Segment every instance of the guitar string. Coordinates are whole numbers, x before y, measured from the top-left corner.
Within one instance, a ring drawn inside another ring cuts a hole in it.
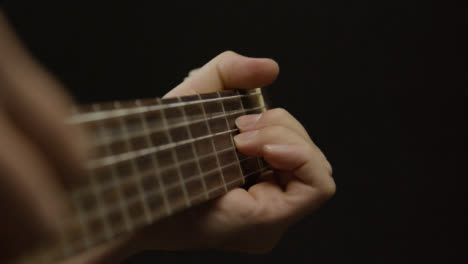
[[[213,98],[182,102],[166,103],[159,104],[148,106],[138,106],[122,109],[114,109],[95,112],[77,114],[69,118],[66,123],[72,124],[76,124],[88,122],[93,121],[97,121],[134,114],[146,113],[148,112],[171,108],[180,107],[188,105],[204,103],[214,101],[221,101],[236,98],[240,98],[261,95],[261,91],[249,94],[243,95],[239,95],[227,96],[220,98]]]
[[[202,186],[203,189],[206,194],[206,198],[208,199],[209,198],[207,188],[206,190],[206,185],[204,177],[199,176]],[[193,156],[197,156],[196,149],[194,145],[192,144],[190,144],[191,154],[192,152]],[[190,130],[188,126],[185,126],[186,130],[190,139],[193,139],[192,131]],[[183,113],[184,118],[184,122],[188,122],[188,120],[186,114],[186,110],[183,108],[181,108]],[[196,166],[198,171],[201,172],[202,170],[199,162],[196,162]],[[179,96],[178,98],[179,102],[181,99]],[[212,149],[216,150],[215,148]],[[203,109],[203,107],[200,108]]]
[[[219,101],[231,98],[240,97],[245,97],[260,94],[262,93],[252,93],[248,95],[236,96],[231,96],[224,98],[217,98],[213,100],[208,99],[204,100],[200,100],[199,102],[206,101]],[[259,169],[252,172],[244,176],[243,175],[243,179],[256,175],[256,173],[264,171],[268,169],[268,167],[260,167]],[[113,111],[109,111],[112,112],[119,112],[113,117],[121,116],[119,115],[131,114],[131,111],[130,113],[126,113],[120,109],[121,110]],[[250,158],[245,158],[247,159],[237,160],[237,161],[224,166],[222,167],[228,167],[233,165],[234,164],[241,163],[239,162],[247,160]],[[175,107],[180,106],[191,104],[191,103],[184,103],[182,104],[167,104],[171,107]],[[151,195],[156,195],[160,193],[156,192],[154,193],[150,192],[148,193],[143,193],[143,197],[145,197]],[[223,188],[218,186],[219,187],[210,188],[209,192],[212,192],[220,188]],[[241,179],[237,179],[227,183],[228,185],[239,181]],[[204,194],[199,194],[194,197],[190,197],[193,198],[198,198],[196,197]],[[229,132],[235,131],[236,130],[233,130],[229,131],[224,131],[224,133]],[[205,172],[205,174],[208,174],[213,172],[211,171],[207,171],[209,172]],[[223,116],[214,116],[216,117],[211,117],[214,118],[218,118]],[[139,113],[144,113],[145,111],[140,110]],[[134,198],[128,202],[128,203],[133,202]],[[213,137],[217,135],[218,134],[213,134],[215,135],[210,135]],[[176,186],[167,186],[170,188]],[[235,148],[228,148],[232,150]],[[197,103],[198,102],[194,102],[192,103]],[[236,114],[234,113],[229,113],[232,114]],[[252,109],[250,110],[254,110],[256,109]],[[137,113],[137,111],[134,112]],[[150,111],[152,110],[147,110]]]
[[[159,105],[160,106],[168,106],[172,104],[176,107],[178,106],[177,103],[193,103],[204,102],[200,100],[207,100],[220,99],[220,97],[212,98],[205,98],[199,99],[197,94],[190,95],[186,95],[166,98],[162,97],[156,97],[144,99],[135,99],[140,100],[144,104],[137,105],[134,104],[134,100],[118,101],[124,104],[124,106],[118,109],[114,108],[95,110],[90,110],[88,109],[82,110],[80,105],[75,105],[72,109],[72,114],[71,119],[74,116],[82,116],[89,115],[97,113],[107,113],[114,112],[118,110],[122,110],[142,108]],[[239,90],[229,90],[234,93],[227,95],[222,95],[221,98],[237,98],[240,96],[248,96],[261,94],[261,92],[259,91],[241,94],[240,94]],[[195,99],[191,99],[184,101],[174,100],[177,98],[185,98],[187,97],[198,97]],[[96,104],[104,105],[113,104],[114,100],[109,102],[99,102]],[[215,94],[218,92],[212,92],[203,95],[210,95]],[[161,98],[162,102],[160,104],[156,101]],[[148,105],[144,105],[145,101]],[[87,106],[86,104],[81,106]]]
[[[182,145],[192,143],[206,139],[211,139],[211,138],[225,134],[236,132],[239,130],[237,129],[228,130],[191,139],[182,140],[177,142],[173,142],[163,145],[159,146],[155,146],[139,149],[140,150],[130,151],[114,155],[110,155],[99,159],[93,160],[88,161],[85,165],[87,169],[98,169],[98,168],[116,164],[125,161],[133,159],[166,150]]]
[[[180,165],[184,165],[197,162],[202,159],[212,157],[210,156],[217,155],[222,154],[222,153],[230,151],[234,152],[237,149],[233,146],[217,151],[213,153],[206,154],[197,158],[190,159],[182,161]],[[170,165],[172,166],[167,166],[160,168],[156,171],[149,170],[146,172],[140,174],[139,178],[141,179],[153,176],[157,176],[169,170],[174,169],[175,165]],[[129,177],[118,184],[112,181],[109,182],[99,183],[99,189],[102,190],[108,189],[113,187],[120,186],[127,184],[136,179],[133,177]],[[222,167],[221,169],[231,166],[234,164],[239,164],[240,167],[241,162],[251,159],[255,159],[255,157],[245,157],[247,158],[240,159],[236,158],[236,160]],[[73,192],[77,194],[74,195],[79,195],[82,193],[89,193],[91,192],[88,188],[92,186],[84,186],[80,188],[76,188]],[[196,175],[185,179],[187,180],[183,183],[187,183],[196,178]],[[209,171],[207,174],[211,173],[213,171]],[[232,154],[237,157],[236,153]]]
[[[163,187],[167,191],[180,187],[192,181],[197,180],[201,177],[205,177],[213,173],[219,172],[220,168],[215,168],[208,171],[200,173],[189,178],[185,179],[181,182],[172,183]],[[158,189],[150,191],[146,191],[142,193],[138,193],[131,197],[123,199],[123,205],[130,205],[142,199],[137,195],[141,195],[145,198],[152,195],[157,196],[163,193]],[[235,161],[224,165],[219,167],[223,169],[235,165],[240,165],[239,163],[250,159],[254,161],[254,158],[250,157],[249,158],[241,159],[240,162]],[[116,204],[112,204],[102,210],[108,213],[119,209],[120,205]],[[92,210],[88,211],[84,211],[84,215],[86,215],[88,219],[96,216],[95,211],[96,213],[97,208],[93,208]],[[101,190],[108,188],[118,188],[129,181],[116,185],[108,185],[105,187],[97,188]],[[242,171],[240,170],[241,177],[226,183],[227,185],[234,182],[239,181],[251,174],[251,172],[245,176],[242,175]],[[217,186],[206,191],[209,193],[216,189],[220,188],[224,188],[224,186]],[[83,196],[80,197],[78,193],[74,191],[73,198],[78,199],[83,198]],[[264,167],[261,167],[253,172],[257,172],[260,170],[265,170],[269,168],[268,166]],[[81,189],[80,192],[89,192],[85,189]],[[206,193],[202,192],[196,195],[197,196],[203,195]],[[94,213],[90,215],[93,217],[89,216],[90,213]],[[194,197],[190,197],[193,199]]]
[[[92,248],[97,245],[104,242],[112,240],[117,234],[113,234],[113,238],[107,238],[103,241],[97,240],[93,240],[98,234],[94,237],[90,237],[91,243],[90,245],[85,244],[81,241],[73,243],[67,242],[63,242],[51,248],[46,251],[39,251],[39,256],[32,254],[21,260],[21,263],[29,263],[33,260],[38,261],[35,257],[39,257],[41,263],[49,263],[52,261],[58,261],[65,258],[76,254],[87,249]],[[244,178],[248,178],[268,170],[268,167],[263,167],[252,172],[244,176]],[[239,179],[228,182],[227,185],[235,183],[240,180]],[[213,192],[221,187],[210,188],[210,192]],[[243,182],[239,182],[237,186],[241,186]],[[217,197],[211,197],[209,200],[215,199]],[[224,192],[219,194],[219,196],[223,194],[228,193]],[[159,220],[160,219],[155,219],[153,223]],[[228,190],[232,190],[236,187],[232,186],[233,188]],[[65,251],[65,246],[69,250]],[[183,211],[183,208],[178,209]],[[164,217],[164,214],[159,217]],[[128,233],[130,231],[123,231]],[[149,222],[145,227],[150,224]],[[138,227],[142,228],[143,226]]]
[[[139,129],[137,132],[133,131],[129,131],[128,135],[129,137],[128,139],[133,139],[141,136],[145,136],[146,133],[151,134],[162,132],[172,129],[190,125],[198,123],[212,120],[220,118],[226,118],[226,117],[238,114],[264,109],[265,105],[261,106],[250,108],[246,110],[238,110],[230,111],[226,113],[221,113],[208,117],[195,119],[188,121],[177,122],[177,124],[171,125],[164,128],[148,129],[144,131]],[[127,139],[127,138],[122,135],[117,136],[107,136],[104,138],[98,140],[94,140],[94,141],[90,147],[101,147],[102,145],[115,143],[116,142]]]
[[[185,122],[182,124],[178,124],[177,126],[185,126],[197,122],[204,121],[217,118],[221,118],[238,113],[244,113],[246,110],[236,111],[232,111],[227,114],[224,110],[223,106],[224,115],[214,116],[209,117],[211,118],[205,118],[205,120],[195,120],[191,122]],[[185,180],[179,184],[176,183],[171,186],[166,186],[166,190],[177,187],[183,184],[187,184],[190,181],[196,179],[196,177],[192,177]],[[192,140],[188,140],[187,142],[178,142],[175,144],[169,144],[166,146],[160,146],[159,150],[161,150],[172,146],[172,147],[176,146],[180,144],[185,144],[191,142],[195,142],[197,139]],[[218,136],[216,135],[220,134],[236,131],[235,129],[230,131],[224,131],[220,133],[212,134],[206,137],[198,138],[199,141],[204,138],[208,138]],[[240,161],[236,159],[236,161],[223,166],[218,169],[228,167],[234,164],[240,164],[241,161],[247,160],[248,159],[244,159]],[[204,177],[215,171],[219,170],[215,169],[201,174],[201,177]],[[247,111],[251,111],[265,107],[258,107],[256,108],[250,109]],[[132,203],[134,199],[130,200],[127,200],[127,204]],[[127,139],[135,135],[129,135],[127,130]],[[222,99],[222,100],[229,99],[229,97],[225,98],[215,98],[218,99]],[[209,100],[201,100],[198,102],[207,101]],[[179,106],[176,104],[172,104],[172,106]],[[178,105],[188,105],[186,103]],[[146,195],[150,195],[153,193],[149,193]],[[110,140],[108,141],[115,140],[115,138]],[[134,155],[135,158],[139,155]],[[234,148],[227,148],[232,150]],[[155,195],[159,194],[157,191]],[[240,180],[239,178],[234,181]],[[171,128],[167,128],[166,131],[169,129]],[[154,130],[157,131],[162,131],[160,130]],[[140,151],[140,155],[142,154]],[[167,167],[164,169],[168,169]],[[129,113],[129,111],[126,112]],[[152,149],[157,150],[158,149]],[[189,162],[191,161],[186,161]]]
[[[129,152],[122,153],[108,156],[101,158],[89,161],[87,166],[92,169],[93,168],[101,166],[105,166],[122,161],[128,159],[153,153],[173,147],[185,144],[192,143],[198,140],[201,140],[220,135],[224,133],[231,132],[238,132],[238,128],[216,133],[205,136],[195,138],[188,140],[183,140],[178,142],[174,142],[164,145],[146,148]],[[239,110],[231,114],[236,114],[244,112],[248,112],[265,109],[264,104],[263,106],[247,109],[249,110]],[[213,118],[208,118],[204,120],[194,121],[197,122],[202,122]],[[171,129],[180,125],[170,126],[167,129]],[[195,122],[185,123],[181,125],[189,125]],[[222,115],[215,117],[216,118],[220,118],[225,117]],[[149,153],[144,152],[149,150]],[[157,131],[163,131],[162,129]],[[132,152],[135,156],[132,156]]]

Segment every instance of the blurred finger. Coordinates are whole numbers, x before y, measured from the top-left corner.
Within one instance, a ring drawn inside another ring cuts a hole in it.
[[[76,172],[76,168],[85,158],[85,142],[78,130],[63,123],[68,116],[71,108],[71,99],[63,93],[61,85],[31,57],[17,38],[4,17],[0,12],[0,33],[2,37],[0,44],[0,84],[2,88],[0,100],[8,114],[17,128],[29,136],[42,152],[56,164],[61,174],[71,174]]]
[[[5,247],[13,250],[10,254],[15,254],[15,250],[24,250],[22,247],[32,246],[36,239],[45,234],[52,234],[56,231],[55,227],[60,223],[63,211],[62,204],[64,195],[60,192],[60,188],[57,183],[53,178],[54,172],[41,157],[41,153],[23,136],[21,132],[9,125],[9,121],[1,112],[0,114],[0,159],[0,205],[2,212],[9,212],[3,216],[1,220],[4,239],[8,245]]]

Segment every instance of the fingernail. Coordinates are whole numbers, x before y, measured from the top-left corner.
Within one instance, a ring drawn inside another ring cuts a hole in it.
[[[241,145],[246,143],[250,141],[257,135],[259,131],[258,130],[254,130],[252,131],[244,132],[239,134],[234,137],[234,140],[237,145]]]
[[[262,114],[253,114],[249,115],[245,115],[238,118],[237,118],[235,122],[237,127],[241,129],[250,127],[252,126],[260,119],[261,115]]]

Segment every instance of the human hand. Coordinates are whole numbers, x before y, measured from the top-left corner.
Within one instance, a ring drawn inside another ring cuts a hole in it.
[[[248,252],[264,252],[270,250],[289,226],[317,208],[334,194],[335,190],[331,167],[323,154],[314,144],[301,124],[283,109],[272,109],[258,115],[249,115],[238,118],[236,123],[241,133],[234,138],[239,151],[247,155],[262,157],[276,169],[274,173],[263,177],[261,181],[246,190],[239,188],[233,190],[216,200],[156,223],[135,236],[134,243],[140,244],[142,248],[151,249],[179,250],[190,249],[211,249],[232,250]],[[203,67],[192,74],[181,84],[169,92],[166,97],[205,93],[236,88],[253,88],[267,85],[275,80],[279,70],[278,65],[270,59],[256,59],[244,57],[232,52],[225,52],[215,58]]]
[[[221,198],[159,222],[135,234],[130,234],[71,259],[66,263],[96,263],[119,259],[131,253],[145,249],[162,249],[175,250],[205,248],[257,252],[263,252],[272,248],[287,227],[316,208],[333,194],[335,187],[331,175],[329,164],[299,123],[283,110],[274,109],[249,119],[258,120],[250,125],[245,122],[250,117],[243,117],[238,120],[238,125],[242,133],[235,138],[238,149],[246,154],[263,157],[278,170],[276,174],[265,177],[247,191],[239,188],[231,191]],[[10,213],[0,221],[4,228],[1,245],[3,253],[0,260],[6,259],[26,250],[28,243],[40,238],[39,234],[60,225],[60,201],[63,196],[63,183],[76,172],[85,155],[85,143],[78,131],[64,124],[63,120],[68,116],[71,100],[63,93],[61,85],[48,73],[25,51],[8,26],[4,17],[0,14],[0,134],[0,209]],[[274,61],[266,59],[251,59],[227,52],[214,59],[165,96],[178,96],[236,88],[252,88],[264,86],[274,81],[278,73],[278,66]],[[248,140],[241,139],[253,131],[259,132]]]

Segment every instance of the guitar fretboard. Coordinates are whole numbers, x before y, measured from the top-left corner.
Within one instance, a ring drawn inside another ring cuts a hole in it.
[[[46,263],[66,257],[144,226],[198,204],[216,198],[230,190],[245,184],[247,180],[257,177],[269,167],[262,159],[246,156],[236,151],[233,137],[238,131],[234,123],[236,118],[242,115],[263,112],[265,107],[260,89],[234,90],[165,99],[150,99],[79,106],[69,123],[78,124],[89,134],[91,156],[86,165],[86,175],[78,179],[73,179],[69,185],[72,203],[72,216],[65,220],[60,238],[42,247],[34,256],[34,263]]]

